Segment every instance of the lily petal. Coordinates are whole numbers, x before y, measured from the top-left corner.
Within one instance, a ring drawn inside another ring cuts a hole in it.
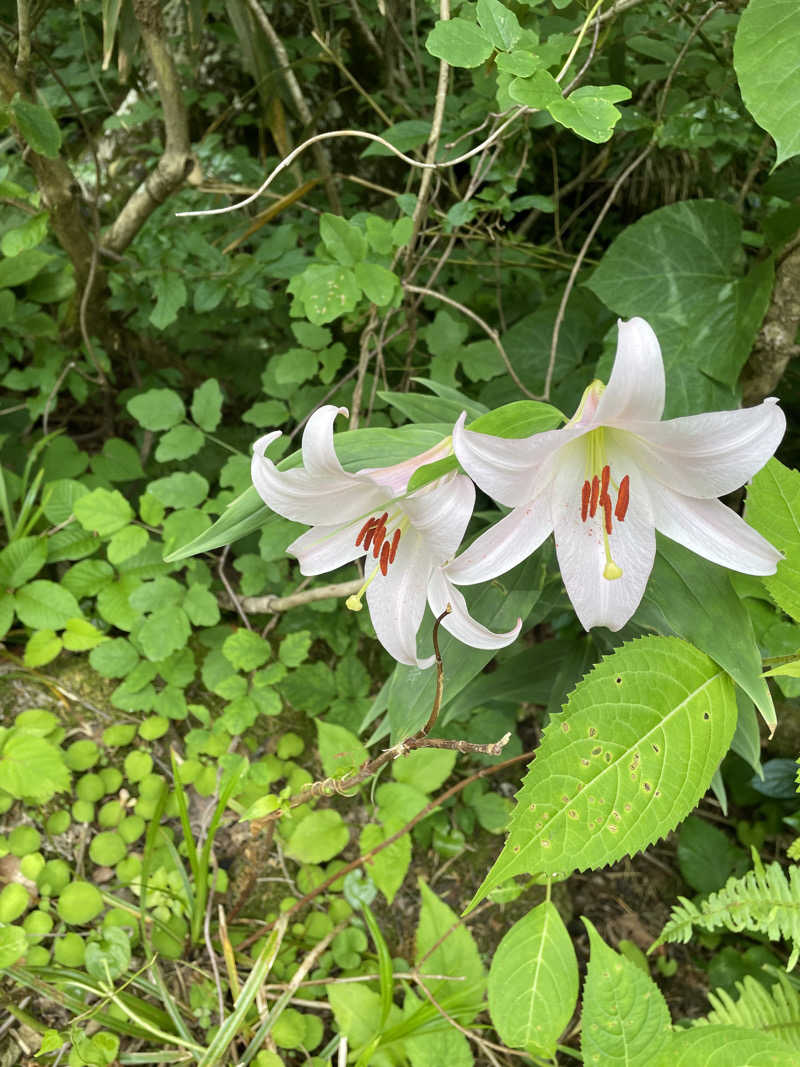
[[[450,580],[460,585],[469,585],[489,580],[511,569],[537,549],[553,530],[550,509],[543,494],[523,506],[516,508],[481,535],[463,552],[445,567],[445,574]]]
[[[454,555],[462,539],[472,513],[475,497],[475,487],[468,477],[457,474],[430,484],[404,500],[402,506],[415,529],[426,539],[428,550],[433,560],[442,564]]]
[[[687,496],[709,499],[725,495],[745,484],[771,457],[785,432],[786,420],[775,399],[771,398],[756,406],[737,410],[712,412],[678,418],[660,423],[646,423],[630,420],[622,428],[638,438],[630,444],[643,471],[660,482]]]
[[[424,540],[411,529],[400,541],[396,557],[386,576],[378,572],[367,589],[366,596],[374,629],[383,647],[399,662],[424,669],[434,663],[434,656],[419,661],[416,654],[416,636],[424,614],[428,581],[432,565]]]
[[[279,431],[262,436],[255,444],[251,465],[251,477],[256,490],[267,505],[283,517],[309,525],[335,525],[352,521],[361,516],[366,517],[381,507],[386,498],[386,491],[343,471],[338,474],[311,474],[301,468],[279,471],[273,462],[264,455],[267,446],[280,436]]]
[[[348,408],[332,405],[324,405],[318,409],[309,417],[303,433],[302,444],[303,465],[309,476],[338,477],[346,474],[340,463],[333,444],[333,424],[339,414],[348,415]]]
[[[428,601],[432,612],[437,618],[450,604],[451,612],[442,619],[442,626],[455,637],[464,643],[476,648],[489,649],[502,648],[513,642],[519,634],[522,623],[521,617],[513,629],[504,633],[495,633],[476,621],[470,614],[463,595],[458,591],[440,568],[435,568],[431,576],[428,587]]]
[[[612,480],[618,483],[626,473],[630,480],[630,502],[624,521],[614,520],[608,547],[614,562],[622,571],[621,577],[609,580],[602,575],[607,561],[602,523],[602,508],[584,523],[581,517],[581,487],[585,478],[586,462],[585,450],[581,442],[575,442],[559,456],[559,468],[553,483],[551,505],[557,555],[563,581],[578,618],[586,630],[603,625],[616,632],[628,621],[642,598],[655,558],[655,530],[647,487],[639,470],[624,456],[624,467],[612,448],[606,448]]]
[[[535,494],[536,486],[549,460],[565,445],[589,431],[590,425],[576,425],[548,431],[519,439],[502,438],[466,430],[464,426],[466,414],[462,413],[453,429],[453,445],[456,456],[464,469],[480,488],[494,499],[505,506],[514,507],[527,503]]]
[[[651,326],[642,318],[636,317],[626,322],[618,319],[618,340],[616,354],[609,382],[599,401],[594,418],[595,425],[632,419],[659,421],[663,413],[665,398],[665,374],[659,342]]]
[[[662,533],[699,555],[725,567],[747,574],[764,575],[774,574],[782,554],[732,510],[719,501],[691,498],[664,488],[651,497],[656,527]]]
[[[334,526],[317,525],[299,536],[285,550],[296,557],[300,564],[301,573],[308,576],[318,575],[335,569],[364,555],[363,546],[356,547],[355,541],[362,524],[360,516],[355,522]]]

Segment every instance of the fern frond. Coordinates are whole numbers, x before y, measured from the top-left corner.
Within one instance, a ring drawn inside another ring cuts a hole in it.
[[[695,927],[708,931],[724,928],[734,932],[750,931],[765,934],[773,941],[783,937],[792,943],[792,951],[787,967],[787,972],[793,968],[800,953],[800,867],[794,865],[788,868],[788,877],[777,861],[764,868],[754,852],[754,869],[739,878],[732,877],[720,891],[711,894],[698,905],[683,897],[679,897],[680,903],[673,907],[671,916],[653,948],[667,941],[687,942]]]
[[[721,989],[708,995],[712,1009],[706,1017],[696,1021],[694,1025],[735,1025],[768,1033],[800,1051],[800,996],[784,974],[775,968],[766,968],[779,980],[770,988],[766,987],[751,976],[746,976],[744,980],[736,983],[738,999],[734,1000],[727,991]]]
[[[796,837],[786,851],[786,855],[788,859],[796,861],[796,860],[800,860],[800,837]]]

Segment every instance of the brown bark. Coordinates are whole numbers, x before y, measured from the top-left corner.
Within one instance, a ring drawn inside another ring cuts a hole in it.
[[[800,345],[795,343],[800,325],[800,243],[797,243],[778,263],[774,288],[771,301],[751,354],[740,377],[744,406],[754,405],[773,393],[784,374],[790,360],[800,354]]]

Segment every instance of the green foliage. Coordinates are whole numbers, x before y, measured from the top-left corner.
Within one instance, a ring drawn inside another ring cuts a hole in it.
[[[672,638],[648,637],[625,646],[603,659],[575,689],[560,715],[553,716],[519,794],[503,852],[478,891],[473,903],[511,876],[524,872],[553,877],[607,863],[644,847],[667,832],[690,811],[708,787],[712,775],[729,744],[735,727],[736,707],[730,680],[712,661],[690,645]]]
[[[581,1049],[586,1063],[633,1064],[656,1062],[659,1055],[669,1044],[670,1020],[667,1004],[654,982],[639,968],[609,948],[589,921],[584,919],[590,941],[590,958],[584,986],[584,1006]]]
[[[723,928],[761,932],[775,940],[782,937],[792,942],[792,949],[787,969],[792,969],[800,952],[800,932],[797,902],[800,897],[800,868],[793,865],[788,868],[788,876],[777,861],[764,866],[755,852],[753,856],[754,869],[739,878],[732,877],[721,890],[700,901],[699,905],[681,897],[680,904],[673,907],[671,916],[655,945],[670,941],[686,942],[695,928],[711,931]]]
[[[489,1008],[493,1023],[503,1041],[512,1048],[521,1048],[542,1056],[553,1056],[558,1039],[572,1016],[578,996],[578,974],[575,953],[564,923],[552,902],[544,901],[512,926],[502,939],[493,958],[488,981]]]
[[[734,65],[744,101],[756,121],[768,131],[778,146],[776,165],[800,152],[800,142],[796,125],[788,117],[800,101],[800,88],[791,73],[796,62],[797,48],[800,41],[800,14],[791,0],[750,0],[738,24],[734,52]]]

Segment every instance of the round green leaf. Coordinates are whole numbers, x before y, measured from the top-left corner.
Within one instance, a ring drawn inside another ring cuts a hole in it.
[[[24,886],[17,882],[10,882],[0,892],[0,923],[11,923],[22,915],[28,908],[30,901],[30,896]]]
[[[207,432],[213,432],[219,424],[223,399],[223,395],[217,379],[210,378],[194,391],[191,408],[192,417],[197,425]]]
[[[97,834],[92,840],[89,849],[90,858],[95,864],[103,866],[113,866],[125,857],[127,853],[127,847],[125,842],[119,834],[113,831],[105,831]]]
[[[47,664],[57,657],[63,646],[62,641],[52,629],[37,630],[29,639],[26,645],[23,658],[26,666],[34,668]]]
[[[491,56],[495,46],[485,31],[476,24],[465,19],[457,17],[446,20],[437,21],[426,41],[426,48],[429,53],[455,67],[475,68],[481,65]]]
[[[127,409],[140,425],[146,429],[157,431],[170,429],[185,417],[185,408],[182,400],[177,393],[169,389],[151,389],[146,392],[132,398],[127,403]]]
[[[0,924],[0,970],[10,967],[20,959],[26,953],[28,946],[28,940],[23,930],[18,926]]]
[[[349,830],[338,812],[330,810],[314,811],[302,820],[292,835],[286,848],[287,854],[302,863],[319,863],[328,861],[338,854],[347,844],[349,837]]]
[[[109,490],[98,488],[75,501],[74,512],[78,521],[84,529],[101,537],[108,537],[127,525],[133,517],[133,512],[127,501],[118,490]]]
[[[60,918],[71,925],[83,925],[90,922],[102,911],[103,905],[102,895],[95,886],[87,882],[78,880],[72,882],[65,887],[58,898],[57,910]]]
[[[178,425],[169,430],[160,440],[155,452],[155,459],[159,462],[166,462],[185,459],[197,454],[205,443],[205,436],[197,427],[186,425]]]

